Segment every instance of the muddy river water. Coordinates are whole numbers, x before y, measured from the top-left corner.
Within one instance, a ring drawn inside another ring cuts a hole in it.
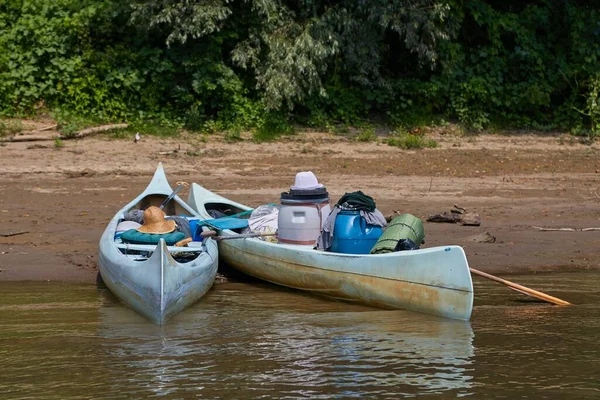
[[[600,398],[600,272],[511,275],[508,279],[572,302],[575,306],[561,307],[540,303],[493,282],[475,278],[475,305],[471,321],[463,322],[402,311],[387,311],[332,301],[267,284],[252,282],[217,284],[205,298],[163,326],[155,326],[119,303],[110,293],[93,285],[48,283],[0,282],[0,399],[50,399],[219,398],[223,399],[268,398],[426,398],[585,399]]]

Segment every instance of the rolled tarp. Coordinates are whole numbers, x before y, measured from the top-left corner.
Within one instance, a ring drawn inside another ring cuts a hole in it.
[[[392,220],[372,249],[370,254],[379,254],[397,251],[398,243],[406,239],[410,239],[417,247],[424,243],[424,231],[423,224],[420,218],[410,214],[402,214]]]

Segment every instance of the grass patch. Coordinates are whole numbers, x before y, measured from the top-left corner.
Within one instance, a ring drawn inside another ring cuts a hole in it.
[[[430,148],[434,148],[438,147],[438,143],[434,140],[425,138],[423,135],[417,134],[412,134],[404,132],[400,132],[392,135],[387,140],[387,144],[391,146],[398,147],[405,149],[415,149]]]
[[[151,121],[146,122],[135,122],[131,124],[128,130],[131,132],[138,132],[143,135],[144,134],[164,138],[170,138],[177,137],[179,134],[178,126],[175,124],[168,124],[170,125],[161,124]]]
[[[272,114],[267,116],[263,122],[259,125],[252,135],[253,141],[259,143],[276,140],[283,135],[293,135],[295,132],[293,126],[286,120],[280,116],[275,114]]]
[[[233,143],[238,142],[243,140],[241,136],[241,130],[239,129],[230,129],[230,130],[224,132],[224,138],[225,142],[229,143]]]
[[[375,141],[377,140],[377,136],[375,130],[375,128],[371,127],[366,127],[356,136],[356,140],[360,142],[370,142]]]
[[[62,136],[69,137],[75,136],[79,131],[102,123],[104,121],[99,121],[95,119],[83,117],[79,116],[67,111],[59,109],[55,109],[51,114],[52,117],[58,125],[57,130],[60,132]]]
[[[23,131],[23,126],[21,122],[19,121],[1,121],[0,119],[0,137],[4,137],[11,136]]]

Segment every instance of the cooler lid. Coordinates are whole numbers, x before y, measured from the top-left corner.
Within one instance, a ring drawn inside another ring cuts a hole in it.
[[[325,187],[315,189],[307,190],[291,190],[288,192],[281,192],[281,200],[311,200],[328,199],[329,197],[328,193]]]

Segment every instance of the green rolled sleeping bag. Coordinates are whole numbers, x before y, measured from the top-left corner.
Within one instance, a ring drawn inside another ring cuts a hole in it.
[[[418,246],[424,243],[424,231],[423,224],[420,218],[410,214],[402,214],[392,220],[371,250],[371,254],[378,254],[394,252],[399,241],[405,239],[410,239]]]

